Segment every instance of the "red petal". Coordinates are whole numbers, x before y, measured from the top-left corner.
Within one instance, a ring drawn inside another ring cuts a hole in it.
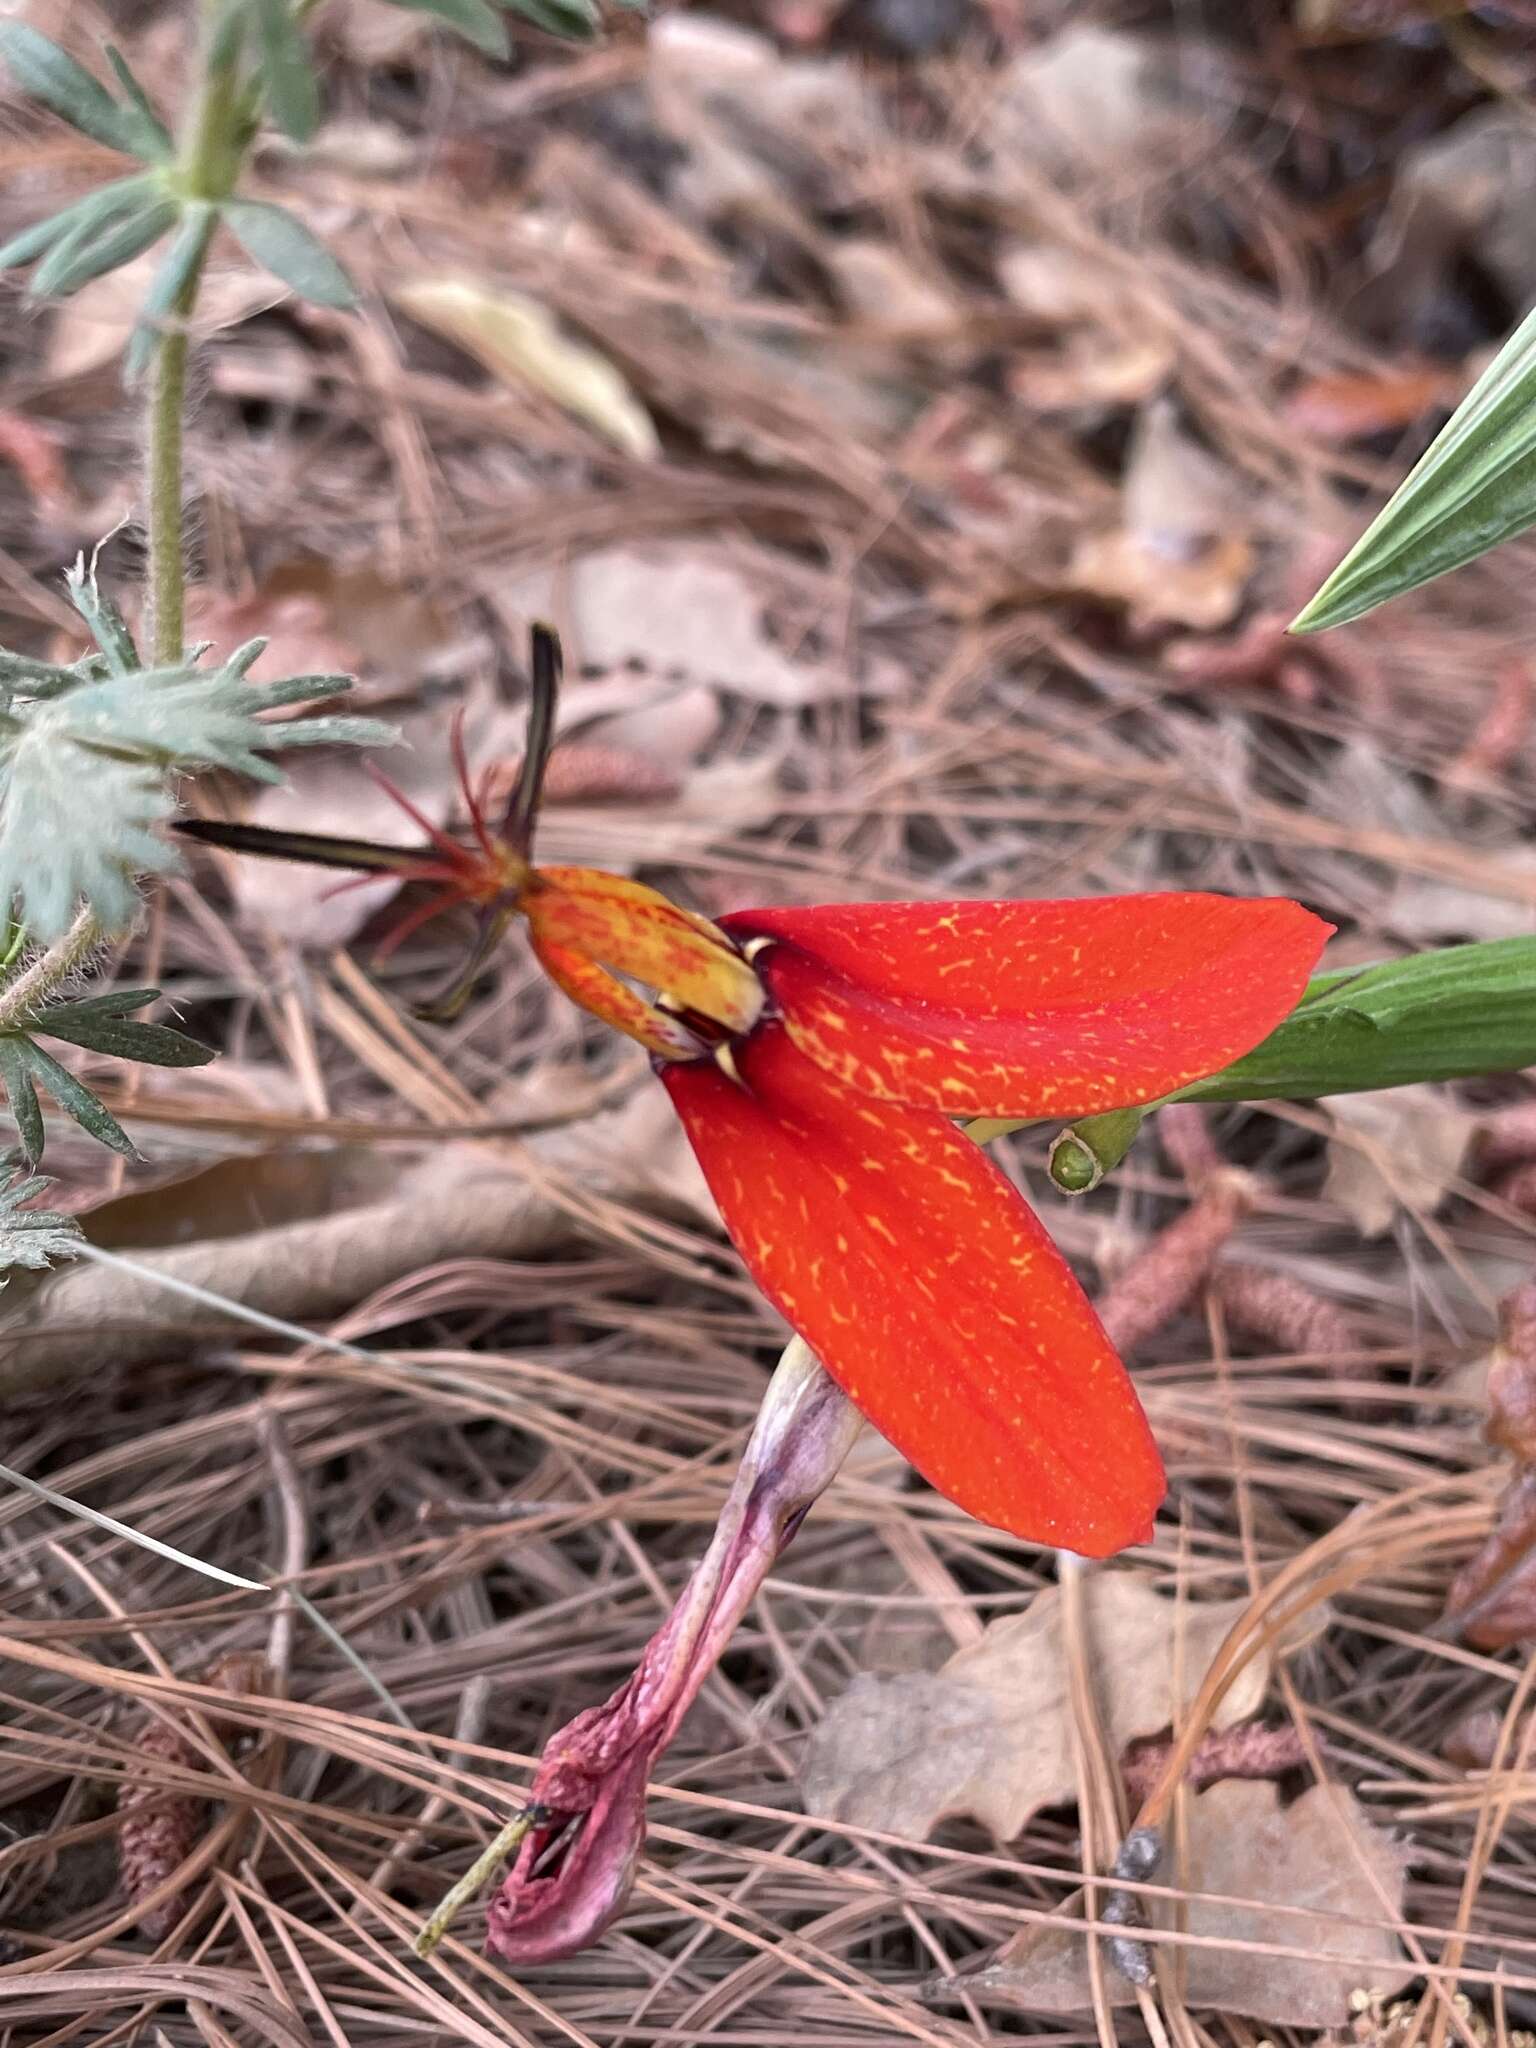
[[[781,940],[755,962],[798,1045],[821,1065],[864,1093],[962,1115],[1075,1117],[1155,1099],[1221,1068],[1259,1043],[1295,1007],[1332,927],[1287,898],[1239,899],[1192,893],[1049,901],[877,904],[749,911],[721,920],[739,940],[766,935]]]
[[[848,1396],[937,1489],[979,1519],[1028,1539],[1102,1557],[1147,1536],[1165,1485],[1158,1453],[1130,1381],[1074,1277],[1037,1218],[991,1161],[940,1114],[872,1104],[799,1055],[780,1024],[764,1024],[735,1049],[741,1086],[708,1061],[662,1071],[733,1240],[762,1291],[803,1336]]]

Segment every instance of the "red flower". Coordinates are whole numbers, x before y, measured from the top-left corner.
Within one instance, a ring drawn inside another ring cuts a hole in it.
[[[954,1115],[1073,1118],[1155,1099],[1226,1065],[1259,1042],[1294,1007],[1331,927],[1285,899],[1234,900],[1208,895],[1155,895],[1090,901],[868,905],[740,913],[722,922],[757,970],[766,1000],[758,1022],[707,1057],[660,1066],[728,1229],[758,1284],[862,1411],[939,1491],[982,1520],[1027,1538],[1099,1557],[1146,1538],[1165,1487],[1158,1454],[1130,1381],[1075,1278],[1030,1208],[985,1153],[949,1121]]]
[[[401,873],[479,911],[482,936],[471,973],[514,915],[526,918],[538,960],[572,1000],[649,1047],[711,1186],[726,1226],[755,1280],[854,1403],[939,1491],[979,1519],[1031,1540],[1101,1557],[1147,1536],[1165,1487],[1159,1456],[1130,1380],[1069,1268],[1020,1194],[951,1120],[961,1116],[1074,1118],[1154,1100],[1221,1068],[1259,1043],[1293,1008],[1332,928],[1290,900],[1170,894],[1059,902],[875,904],[743,912],[711,925],[634,881],[582,868],[534,868],[528,850],[552,716],[557,655],[550,635],[536,643],[535,727],[521,781],[500,831],[490,831],[464,775],[475,840],[463,846],[419,819],[434,843],[417,851],[202,825],[196,835],[248,850]]]

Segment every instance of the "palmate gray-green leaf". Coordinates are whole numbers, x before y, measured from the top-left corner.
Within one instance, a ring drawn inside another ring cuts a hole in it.
[[[1292,632],[1317,632],[1360,617],[1382,604],[1462,565],[1536,524],[1536,315],[1533,311],[1517,329],[1390,500],[1292,624]]]
[[[29,699],[23,682],[0,717],[0,907],[16,902],[32,936],[45,945],[62,934],[83,899],[109,933],[127,928],[137,913],[136,881],[143,875],[170,871],[180,863],[159,829],[174,810],[173,778],[178,771],[217,766],[276,783],[282,777],[267,755],[299,745],[388,744],[398,737],[392,729],[367,719],[334,718],[265,722],[257,715],[266,705],[335,695],[337,677],[293,678],[265,693],[242,680],[247,648],[220,669],[202,670],[189,661],[171,668],[76,676],[65,689],[51,676],[47,694]]]
[[[356,304],[356,291],[346,273],[310,229],[285,209],[264,202],[232,200],[221,206],[221,216],[238,243],[256,263],[279,278],[301,298],[326,307],[345,310]]]
[[[1256,1049],[1218,1074],[1180,1091],[1180,1100],[1229,1101],[1311,1098],[1520,1070],[1536,1064],[1536,938],[1515,938],[1437,950],[1363,969],[1328,973],[1314,979],[1297,1010]]]
[[[82,900],[89,902],[106,932],[120,932],[132,924],[138,909],[136,877],[175,869],[177,857],[157,831],[175,808],[168,777],[160,764],[106,753],[82,745],[68,724],[68,695],[40,706],[14,731],[0,736],[0,903],[16,902],[32,936],[44,945],[63,935]]]
[[[60,1212],[24,1207],[53,1184],[50,1180],[20,1170],[15,1151],[0,1159],[0,1172],[8,1176],[6,1184],[0,1187],[0,1268],[46,1269],[56,1260],[78,1257],[86,1241],[77,1220]]]
[[[22,91],[74,128],[111,148],[150,162],[168,162],[172,153],[170,139],[151,112],[148,119],[138,105],[122,107],[91,74],[55,43],[23,22],[0,22],[0,54]]]

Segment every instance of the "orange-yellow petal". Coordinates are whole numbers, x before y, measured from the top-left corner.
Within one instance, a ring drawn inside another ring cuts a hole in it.
[[[681,1008],[694,1010],[732,1033],[749,1030],[765,1006],[762,986],[752,967],[715,924],[675,906],[657,892],[628,878],[581,868],[536,869],[519,902],[537,942],[583,956],[667,994]]]
[[[800,1054],[782,1026],[768,1021],[734,1050],[739,1083],[710,1061],[662,1069],[732,1239],[762,1291],[801,1334],[848,1396],[937,1489],[977,1518],[1031,1540],[1102,1557],[1147,1537],[1165,1486],[1159,1456],[1133,1387],[1074,1276],[1035,1215],[987,1156],[940,1114],[870,1102]]]
[[[671,1060],[695,1058],[701,1047],[681,1022],[657,1010],[601,966],[578,953],[533,936],[532,950],[552,982],[578,1006],[644,1046],[660,1058]]]
[[[1150,1101],[1218,1070],[1257,1045],[1295,1007],[1332,927],[1291,900],[1188,893],[1050,901],[873,904],[743,912],[721,921],[738,939],[775,938],[753,961],[798,1046],[828,1071],[865,1094],[963,1115],[1076,1117]]]

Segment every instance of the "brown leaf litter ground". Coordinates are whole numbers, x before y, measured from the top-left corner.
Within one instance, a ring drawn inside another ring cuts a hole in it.
[[[1346,1111],[1283,1104],[1148,1138],[1095,1197],[1043,1206],[1129,1347],[1173,1480],[1153,1544],[1082,1578],[963,1519],[869,1440],[801,1533],[664,1766],[634,1909],[593,1953],[516,1981],[480,1956],[478,1911],[423,1965],[408,1937],[502,1819],[548,1731],[618,1683],[701,1549],[782,1335],[729,1256],[642,1064],[589,1032],[511,946],[460,1025],[424,1034],[403,1018],[456,958],[460,933],[424,931],[373,980],[363,971],[386,904],[211,862],[161,891],[122,962],[226,1055],[204,1073],[104,1075],[148,1162],[127,1172],[58,1130],[50,1153],[106,1262],[13,1281],[0,1306],[7,1461],[143,1535],[273,1591],[243,1591],[13,1490],[0,1499],[8,1587],[0,1788],[6,2043],[671,2044],[1254,2043],[1322,2029],[1368,2041],[1484,2042],[1536,2023],[1536,1787],[1525,1642],[1443,1620],[1451,1583],[1486,1538],[1505,1470],[1480,1435],[1496,1304],[1532,1272],[1536,1138],[1526,1082],[1419,1091]],[[347,665],[412,743],[395,770],[424,807],[452,816],[445,728],[463,704],[478,758],[514,771],[525,618],[551,607],[575,657],[547,854],[634,869],[702,908],[877,894],[1039,895],[1170,886],[1293,892],[1340,924],[1340,963],[1534,927],[1528,550],[1515,549],[1324,643],[1289,645],[1277,629],[1535,291],[1527,9],[1260,0],[1244,7],[800,0],[664,18],[575,57],[528,38],[512,68],[489,68],[377,0],[325,0],[328,124],[308,154],[264,148],[258,181],[329,235],[367,290],[359,317],[302,311],[221,258],[192,441],[204,633],[225,644],[271,622],[274,672]],[[35,648],[70,630],[57,572],[133,506],[132,419],[114,377],[132,298],[112,279],[54,314],[4,308],[0,626]],[[1083,1932],[1117,1835],[1186,1730],[1195,1749],[1155,1910],[1160,1984],[1131,2003]],[[174,95],[185,7],[24,4],[82,51],[112,30],[156,90]],[[3,231],[102,174],[97,151],[7,113]],[[340,832],[375,828],[375,792],[351,760],[312,760],[285,813]],[[1247,1626],[1226,1701],[1190,1710],[1221,1628]],[[210,783],[192,801],[227,813],[252,793]],[[1038,1195],[1044,1134],[1012,1154]],[[232,1321],[221,1296],[299,1329]]]

